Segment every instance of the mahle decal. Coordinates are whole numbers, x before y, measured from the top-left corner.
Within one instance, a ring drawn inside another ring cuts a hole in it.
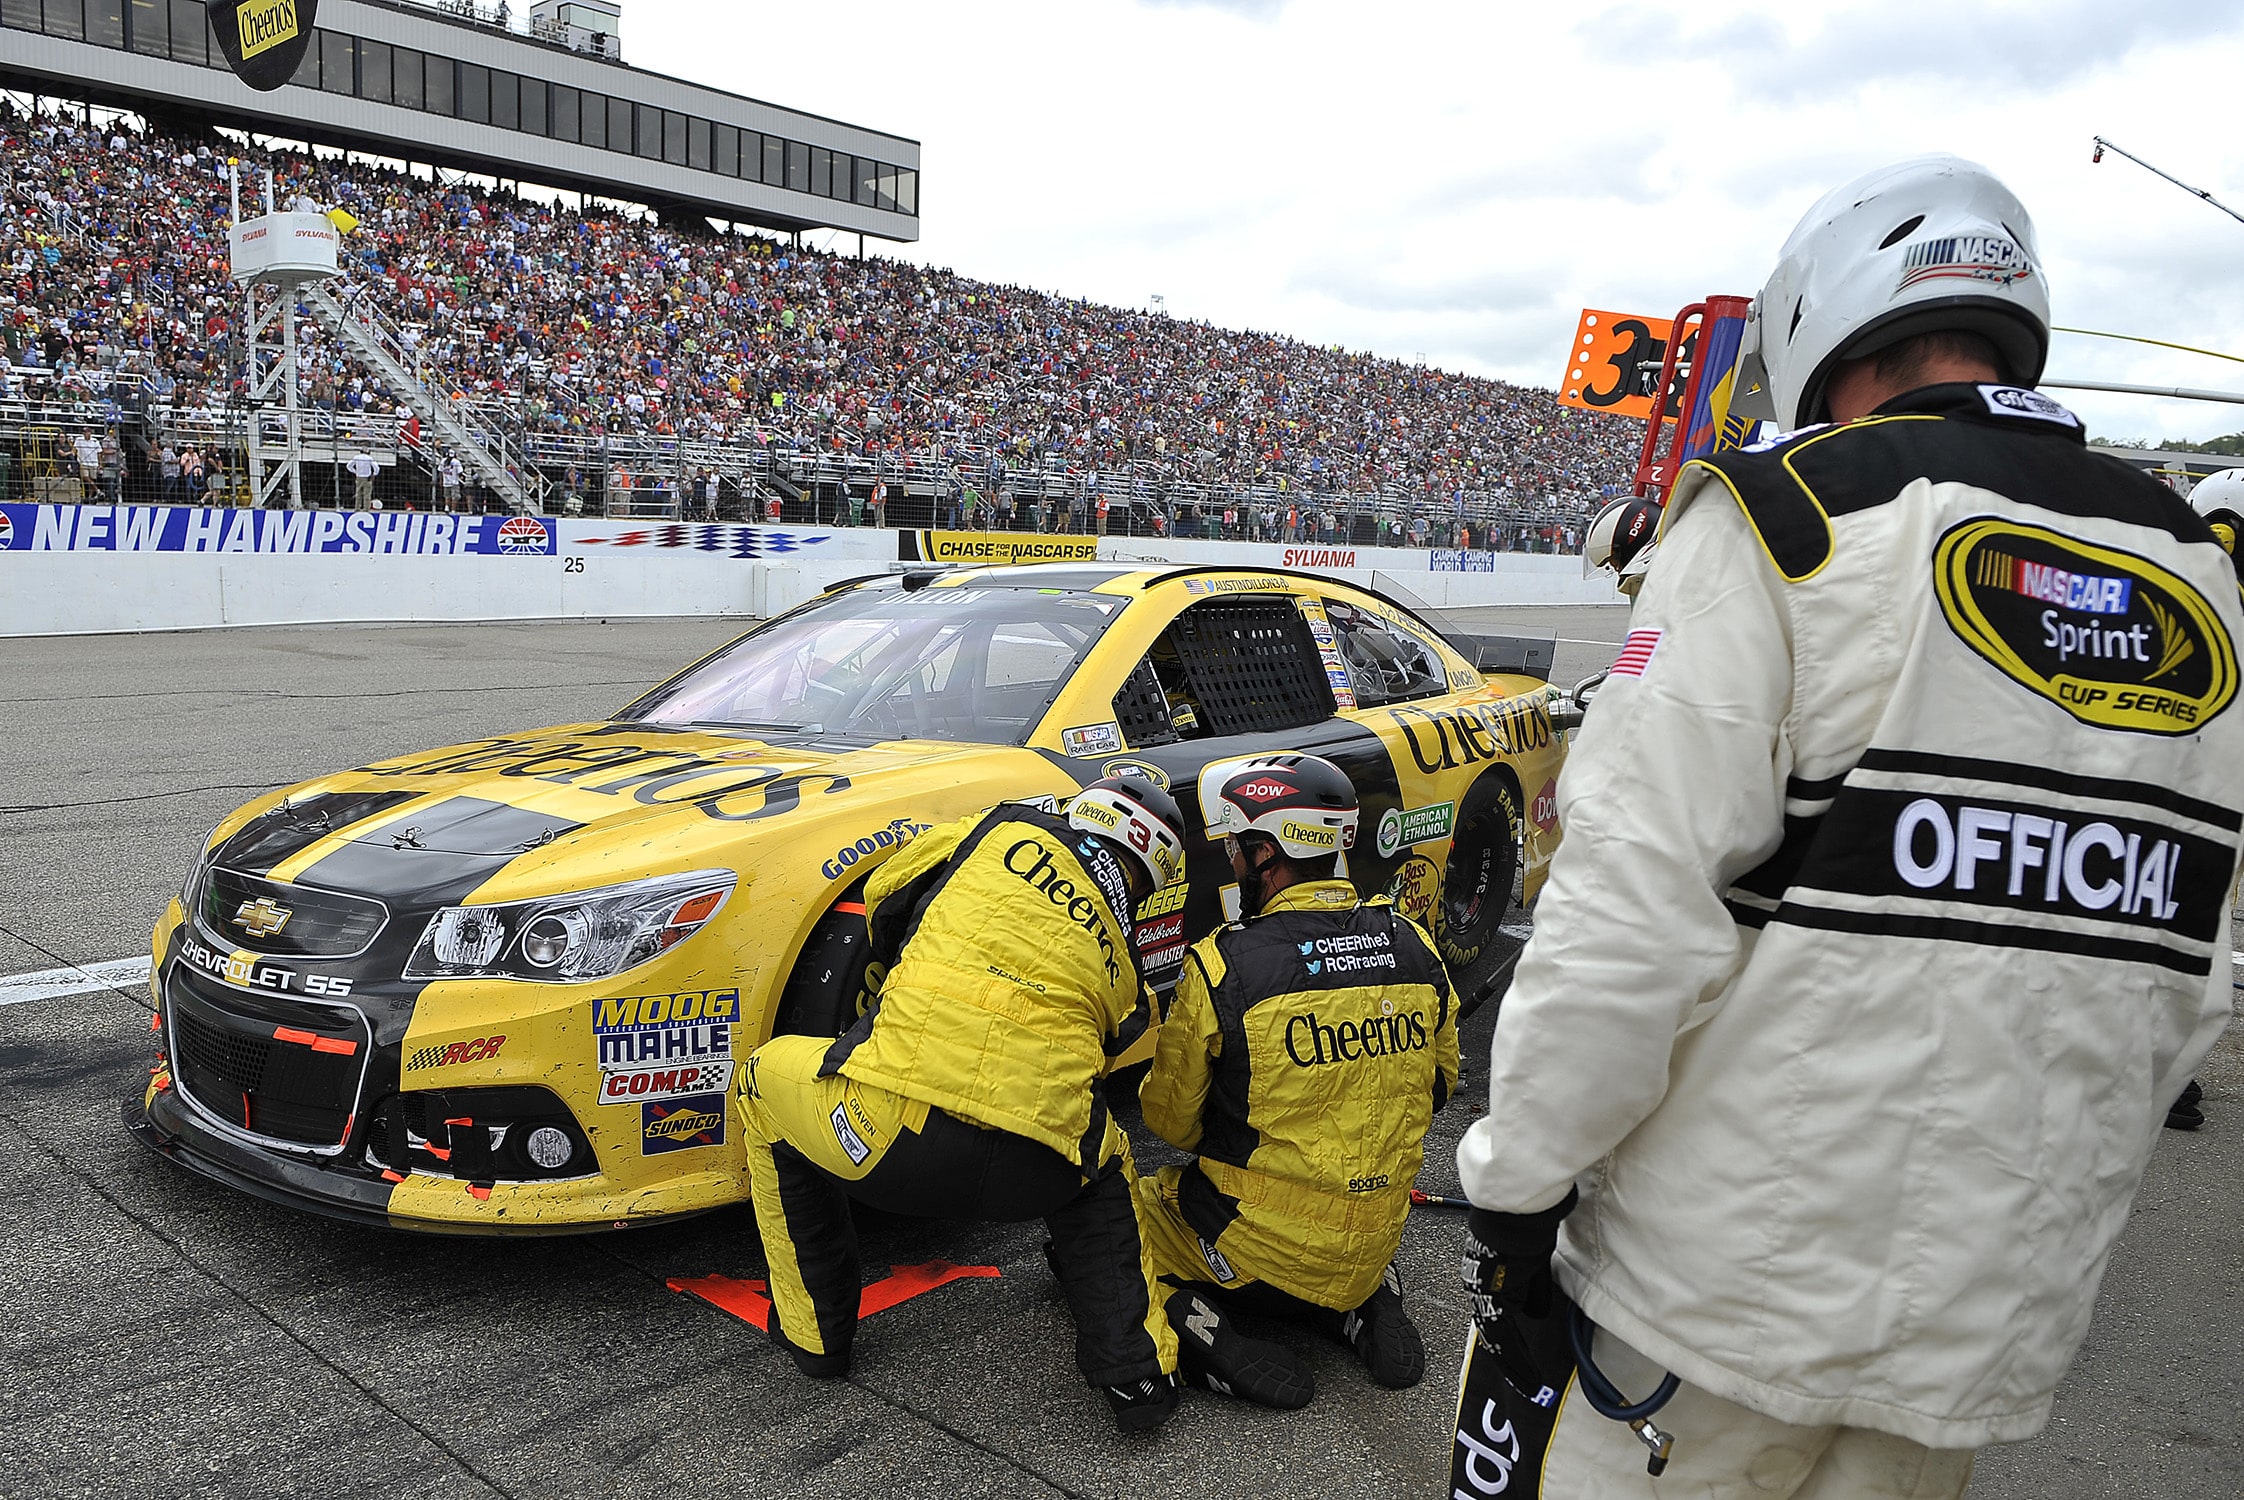
[[[1935,585],[1945,619],[1967,645],[2011,679],[2094,727],[2169,736],[2193,733],[2225,708],[2237,692],[2235,646],[2210,603],[2190,583],[2147,559],[2024,524],[1984,518],[1963,523],[1944,534],[1935,551]]]

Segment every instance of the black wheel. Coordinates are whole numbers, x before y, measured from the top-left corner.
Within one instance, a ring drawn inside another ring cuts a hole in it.
[[[1520,795],[1508,774],[1493,771],[1477,780],[1464,799],[1434,910],[1433,933],[1443,961],[1456,973],[1476,963],[1494,942],[1511,903],[1523,824]]]
[[[773,1035],[840,1036],[862,1015],[881,976],[871,972],[869,936],[859,886],[854,886],[814,927],[789,978],[774,1018]]]

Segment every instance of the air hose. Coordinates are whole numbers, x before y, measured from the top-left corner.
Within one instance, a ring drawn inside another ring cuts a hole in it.
[[[1568,1313],[1568,1333],[1577,1368],[1577,1385],[1594,1410],[1604,1417],[1627,1424],[1649,1451],[1647,1474],[1656,1477],[1666,1469],[1674,1442],[1674,1437],[1655,1426],[1651,1419],[1676,1393],[1681,1383],[1675,1374],[1666,1372],[1656,1390],[1644,1400],[1633,1403],[1598,1369],[1592,1358],[1592,1341],[1596,1326],[1577,1304]]]

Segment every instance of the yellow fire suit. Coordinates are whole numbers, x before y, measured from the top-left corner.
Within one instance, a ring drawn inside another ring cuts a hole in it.
[[[1324,1309],[1354,1310],[1372,1294],[1399,1245],[1430,1119],[1456,1086],[1459,1054],[1453,989],[1427,936],[1383,899],[1363,902],[1345,880],[1300,883],[1278,892],[1258,915],[1201,940],[1187,961],[1140,1097],[1145,1119],[1165,1139],[1200,1156],[1139,1183],[1140,1210],[1162,1275],[1234,1287],[1258,1281]]]
[[[899,1213],[1015,1221],[1044,1217],[1053,1237],[1049,1256],[1077,1319],[1079,1367],[1093,1386],[1121,1385],[1175,1370],[1175,1337],[1150,1294],[1151,1269],[1133,1211],[1128,1140],[1109,1115],[1100,1081],[1107,1063],[1142,1035],[1152,1011],[1133,945],[1126,873],[1112,850],[1045,813],[1009,804],[922,835],[870,876],[865,891],[873,957],[890,966],[872,1009],[839,1040],[778,1037],[751,1056],[742,1112],[753,1199],[770,1269],[775,1333],[799,1352],[846,1361],[856,1319],[858,1279],[850,1197]]]

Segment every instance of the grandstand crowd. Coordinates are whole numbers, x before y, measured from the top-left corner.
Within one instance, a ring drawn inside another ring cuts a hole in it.
[[[349,213],[339,296],[370,298],[398,325],[434,389],[509,403],[529,432],[589,439],[648,437],[860,458],[949,453],[972,484],[994,497],[1012,472],[1066,470],[1093,496],[1103,473],[1189,486],[1196,496],[1253,492],[1265,508],[1317,510],[1321,498],[1378,495],[1445,532],[1471,498],[1577,524],[1631,476],[1640,426],[1558,405],[1552,393],[1371,356],[983,282],[897,260],[813,253],[771,239],[533,201],[502,190],[414,177],[381,165],[258,150],[226,137],[0,107],[9,208],[0,218],[0,340],[6,345],[0,399],[32,383],[99,394],[121,369],[172,412],[219,414],[244,392],[240,293],[228,278],[229,157],[241,158],[245,214],[259,211],[267,168],[284,206],[302,198]],[[403,412],[396,394],[308,318],[301,319],[303,400],[316,410]],[[116,460],[118,486],[135,493],[165,484],[168,464],[154,442]]]

